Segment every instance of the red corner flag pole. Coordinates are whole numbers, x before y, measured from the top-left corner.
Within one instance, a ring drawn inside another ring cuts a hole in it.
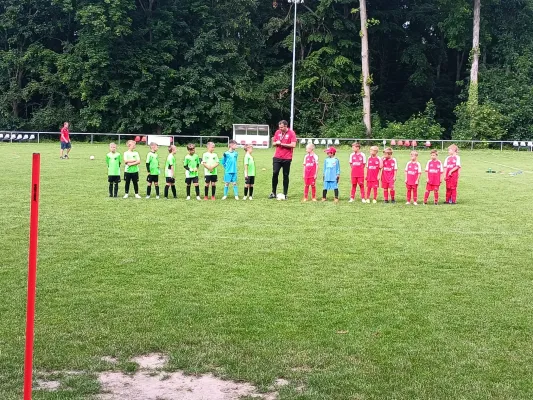
[[[29,252],[28,275],[27,307],[26,324],[25,358],[24,371],[24,400],[31,400],[32,396],[32,381],[33,357],[34,335],[36,284],[37,251],[38,247],[38,227],[39,205],[40,179],[40,153],[33,153],[32,170],[31,198],[30,217],[30,231]]]

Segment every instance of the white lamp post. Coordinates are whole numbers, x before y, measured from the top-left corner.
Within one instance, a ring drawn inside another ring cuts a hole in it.
[[[293,129],[294,121],[294,101],[295,83],[295,79],[296,69],[295,71],[296,63],[296,35],[297,13],[297,4],[303,4],[305,0],[288,0],[288,3],[294,3],[294,16],[293,39],[293,46],[292,53],[293,51],[292,72],[292,77],[291,100],[290,123],[290,129]]]

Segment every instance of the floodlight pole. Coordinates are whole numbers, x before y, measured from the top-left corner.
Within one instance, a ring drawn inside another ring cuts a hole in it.
[[[290,121],[290,129],[293,130],[294,122],[294,108],[295,86],[296,64],[296,47],[297,13],[297,5],[304,2],[304,0],[288,0],[288,2],[294,4],[294,13],[293,36],[293,42],[292,57],[293,55],[292,64],[292,75],[291,96],[291,100]]]

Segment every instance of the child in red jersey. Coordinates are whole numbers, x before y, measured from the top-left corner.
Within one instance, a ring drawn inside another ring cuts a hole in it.
[[[360,144],[356,142],[352,144],[352,152],[349,159],[349,163],[351,167],[351,175],[352,185],[350,198],[349,202],[354,202],[357,187],[358,185],[360,189],[361,199],[364,204],[365,203],[364,182],[365,174],[366,156],[360,150]]]
[[[435,192],[434,193],[434,204],[438,206],[439,190],[441,182],[441,178],[443,171],[443,166],[440,160],[438,160],[438,150],[431,150],[431,159],[427,162],[425,170],[427,174],[427,180],[426,191],[424,197],[424,204],[426,205],[431,191]]]
[[[395,185],[397,170],[398,168],[396,159],[392,157],[393,152],[391,148],[386,148],[384,151],[384,156],[382,160],[382,168],[381,181],[384,194],[384,202],[389,204],[389,190],[390,192],[390,202],[395,204]]]
[[[419,154],[415,151],[410,152],[411,160],[406,166],[405,171],[405,180],[407,191],[407,200],[406,205],[409,205],[411,202],[411,197],[413,200],[413,205],[417,206],[418,186],[420,177],[422,172],[420,163],[417,160]]]
[[[315,147],[313,143],[309,143],[306,147],[306,154],[304,157],[303,166],[304,192],[304,196],[302,200],[305,203],[308,199],[309,189],[311,186],[312,197],[312,201],[317,201],[316,196],[316,181],[318,169],[318,156],[314,152]]]
[[[372,189],[373,191],[373,204],[377,203],[377,197],[379,184],[380,174],[382,167],[382,160],[377,155],[379,148],[376,146],[372,146],[370,149],[370,156],[367,161],[366,168],[367,166],[367,174],[366,178],[367,184],[367,190],[366,203],[370,203],[370,195]]]
[[[457,190],[459,175],[461,167],[460,157],[458,155],[458,149],[457,145],[453,144],[448,147],[448,156],[445,160],[444,165],[444,177],[446,184],[446,203],[452,204],[456,204],[457,194]]]

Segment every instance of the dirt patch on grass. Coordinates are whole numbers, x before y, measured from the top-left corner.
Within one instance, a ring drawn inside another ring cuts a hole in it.
[[[138,364],[141,369],[149,369],[153,370],[162,368],[169,362],[169,357],[166,355],[158,353],[149,354],[132,358],[131,361]]]

